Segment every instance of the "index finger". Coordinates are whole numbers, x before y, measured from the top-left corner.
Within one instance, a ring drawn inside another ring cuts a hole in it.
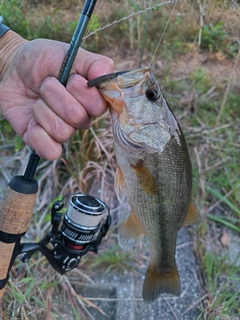
[[[110,73],[112,73],[114,69],[114,65],[113,60],[107,57],[102,55],[89,52],[81,48],[80,48],[77,55],[72,69],[74,73],[77,73],[81,75],[88,80],[90,80],[103,75]]]

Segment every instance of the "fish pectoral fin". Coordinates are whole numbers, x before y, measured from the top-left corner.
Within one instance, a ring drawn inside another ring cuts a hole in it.
[[[120,168],[118,166],[117,168],[115,177],[114,186],[117,197],[120,202],[122,203],[126,196],[125,185],[124,177]]]
[[[128,250],[132,249],[143,237],[146,233],[143,227],[133,210],[132,210],[129,217],[127,219],[124,223],[120,230],[119,234],[118,239],[119,244],[123,249]]]
[[[189,207],[188,213],[184,221],[183,226],[189,225],[191,224],[195,225],[200,223],[201,222],[201,218],[195,207],[193,203],[193,201],[191,201],[191,203]]]
[[[150,262],[150,264],[147,270],[144,281],[142,294],[144,302],[152,302],[158,298],[162,293],[169,293],[174,295],[179,296],[181,292],[181,287],[180,283],[179,274],[176,265],[171,269],[167,270],[158,270],[158,268],[154,267],[153,263]]]

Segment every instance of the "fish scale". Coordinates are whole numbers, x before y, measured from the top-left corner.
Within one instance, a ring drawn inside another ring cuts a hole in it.
[[[178,231],[183,225],[200,222],[200,218],[193,205],[191,192],[192,186],[192,168],[187,146],[181,129],[149,68],[145,68],[110,76],[112,80],[95,79],[94,83],[104,98],[109,102],[113,128],[114,146],[118,168],[115,179],[115,189],[120,202],[126,196],[131,208],[130,215],[123,225],[119,233],[119,243],[122,248],[130,250],[145,234],[148,238],[151,249],[151,260],[146,273],[143,288],[143,299],[147,302],[151,302],[158,298],[161,293],[170,293],[178,296],[181,292],[179,276],[175,260],[176,240]]]
[[[147,232],[151,234],[150,239],[154,235],[159,233],[159,228],[161,233],[163,233],[164,224],[161,222],[166,218],[167,220],[168,232],[171,236],[168,242],[170,242],[172,238],[172,231],[177,234],[179,227],[183,224],[185,217],[180,214],[176,215],[176,211],[187,212],[191,199],[191,194],[186,197],[187,189],[191,188],[191,178],[184,184],[183,180],[186,173],[181,169],[179,175],[176,168],[181,168],[179,167],[175,156],[175,166],[171,165],[171,160],[169,157],[165,157],[164,154],[157,153],[153,154],[149,159],[145,160],[146,166],[151,169],[151,175],[157,177],[160,182],[158,184],[158,192],[156,196],[150,196],[144,192],[135,179],[134,173],[131,169],[128,161],[128,157],[121,158],[118,163],[124,174],[126,185],[126,192],[128,195],[128,201],[130,205],[138,215]],[[119,159],[123,151],[116,145],[115,150],[117,159]],[[161,245],[167,242],[160,241],[160,245],[154,253],[155,257],[161,250]],[[173,264],[175,252],[175,248],[173,248],[171,256],[171,261]],[[189,168],[186,165],[186,171],[191,170],[190,161],[188,158]],[[182,188],[177,187],[181,181]],[[153,231],[155,227],[158,228],[157,232]],[[136,155],[132,155],[133,158],[137,156]],[[168,173],[166,174],[166,165]],[[175,181],[175,189],[174,186],[173,181]],[[170,229],[174,227],[174,231]],[[158,218],[159,223],[156,222]],[[155,249],[156,245],[152,247]]]

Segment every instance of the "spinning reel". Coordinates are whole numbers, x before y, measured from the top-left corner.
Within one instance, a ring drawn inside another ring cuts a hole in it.
[[[111,218],[108,207],[100,200],[92,196],[81,194],[72,194],[69,199],[66,213],[60,211],[64,209],[65,205],[63,201],[66,196],[60,201],[57,201],[53,204],[51,212],[51,223],[52,227],[50,232],[48,232],[44,238],[37,243],[21,243],[15,247],[15,256],[22,254],[21,259],[23,262],[27,262],[34,253],[39,251],[44,255],[55,270],[61,274],[63,274],[77,267],[79,264],[81,257],[91,251],[97,253],[102,239],[106,234],[111,224]]]

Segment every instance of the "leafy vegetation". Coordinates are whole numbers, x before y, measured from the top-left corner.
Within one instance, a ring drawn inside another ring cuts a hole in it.
[[[224,23],[221,21],[215,25],[209,24],[210,25],[205,25],[203,26],[203,30],[201,46],[202,48],[206,48],[212,51],[216,51],[216,52],[223,48],[225,40],[225,43],[228,37],[227,33],[224,29]]]

